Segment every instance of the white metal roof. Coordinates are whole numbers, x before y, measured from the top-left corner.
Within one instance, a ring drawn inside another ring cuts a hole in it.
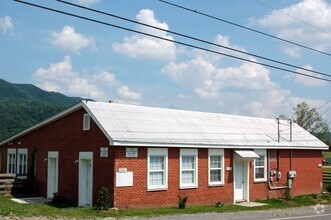
[[[199,112],[167,109],[110,103],[93,102],[89,101],[87,103],[83,102],[83,106],[97,124],[108,138],[113,145],[136,146],[198,147],[248,148],[267,148],[316,149],[327,150],[329,147],[301,127],[294,123],[292,127],[292,141],[290,141],[290,125],[285,121],[281,121],[280,128],[280,142],[278,142],[278,133],[277,122],[273,119],[246,117],[241,116]]]

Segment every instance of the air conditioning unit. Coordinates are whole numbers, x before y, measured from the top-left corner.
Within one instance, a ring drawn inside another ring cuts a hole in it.
[[[290,179],[294,179],[296,176],[296,171],[289,171],[288,174],[288,178]]]

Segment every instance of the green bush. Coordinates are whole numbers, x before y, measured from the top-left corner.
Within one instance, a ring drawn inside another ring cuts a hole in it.
[[[178,208],[181,209],[185,209],[186,208],[186,204],[188,197],[189,196],[180,197],[182,196],[178,195]]]
[[[113,201],[112,197],[109,193],[107,188],[106,187],[102,187],[99,192],[98,194],[97,201],[97,208],[101,210],[108,210],[111,206]]]
[[[51,205],[58,208],[62,208],[75,207],[75,206],[74,202],[68,201],[65,197],[60,195],[57,193],[53,193],[52,201],[51,201],[50,205]]]
[[[327,192],[331,193],[331,184],[327,184],[325,187],[325,188],[327,191]]]

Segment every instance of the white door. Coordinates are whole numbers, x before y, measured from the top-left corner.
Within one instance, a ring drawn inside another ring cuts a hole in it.
[[[244,200],[244,191],[245,187],[244,172],[244,161],[236,161],[235,164],[235,176],[234,180],[235,182],[234,193],[234,197],[235,201],[240,201]]]
[[[53,198],[54,194],[58,192],[58,152],[48,152],[48,160],[47,158],[48,164],[47,183],[47,198]]]
[[[79,169],[79,206],[92,206],[92,200],[93,196],[92,191],[93,188],[92,183],[93,176],[92,167],[92,155],[94,154],[87,152],[80,152]]]

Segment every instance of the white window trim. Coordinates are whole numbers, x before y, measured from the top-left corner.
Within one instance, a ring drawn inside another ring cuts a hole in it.
[[[14,148],[8,148],[7,153],[7,173],[11,173],[15,174],[16,172],[17,156],[16,149]],[[15,163],[14,170],[15,168],[14,172],[9,172],[9,156],[10,154],[14,154],[15,156],[15,161],[14,161]]]
[[[211,186],[220,186],[224,185],[224,149],[208,149],[208,185]],[[210,178],[211,178],[210,174],[212,169],[210,166],[210,156],[221,156],[221,168],[217,168],[220,169],[221,169],[221,181],[219,181],[211,182]]]
[[[197,188],[198,186],[198,149],[180,149],[180,176],[179,174],[180,189],[193,188]],[[185,156],[194,156],[195,160],[194,173],[194,183],[192,184],[186,184],[182,183],[182,157]]]
[[[27,151],[28,152],[27,148],[19,148],[17,154],[17,164],[16,173],[18,174],[19,171],[20,159],[19,155],[21,154],[25,154],[26,156],[26,160],[25,169],[23,173],[24,174],[19,174],[22,175],[27,175],[28,159],[28,155]]]
[[[83,115],[83,131],[87,131],[90,130],[90,118],[89,113],[88,115],[87,113]]]
[[[258,149],[260,150],[255,150],[253,151],[261,157],[264,157],[264,178],[255,178],[255,173],[256,169],[255,162],[255,158],[254,161],[254,182],[266,182],[267,180],[267,150],[265,149]]]
[[[152,191],[167,190],[168,186],[168,149],[166,148],[148,148],[147,161],[147,189],[148,191]],[[153,186],[149,185],[150,175],[150,169],[149,171],[150,163],[150,156],[163,156],[164,158],[164,176],[163,174],[164,181],[164,185]]]

